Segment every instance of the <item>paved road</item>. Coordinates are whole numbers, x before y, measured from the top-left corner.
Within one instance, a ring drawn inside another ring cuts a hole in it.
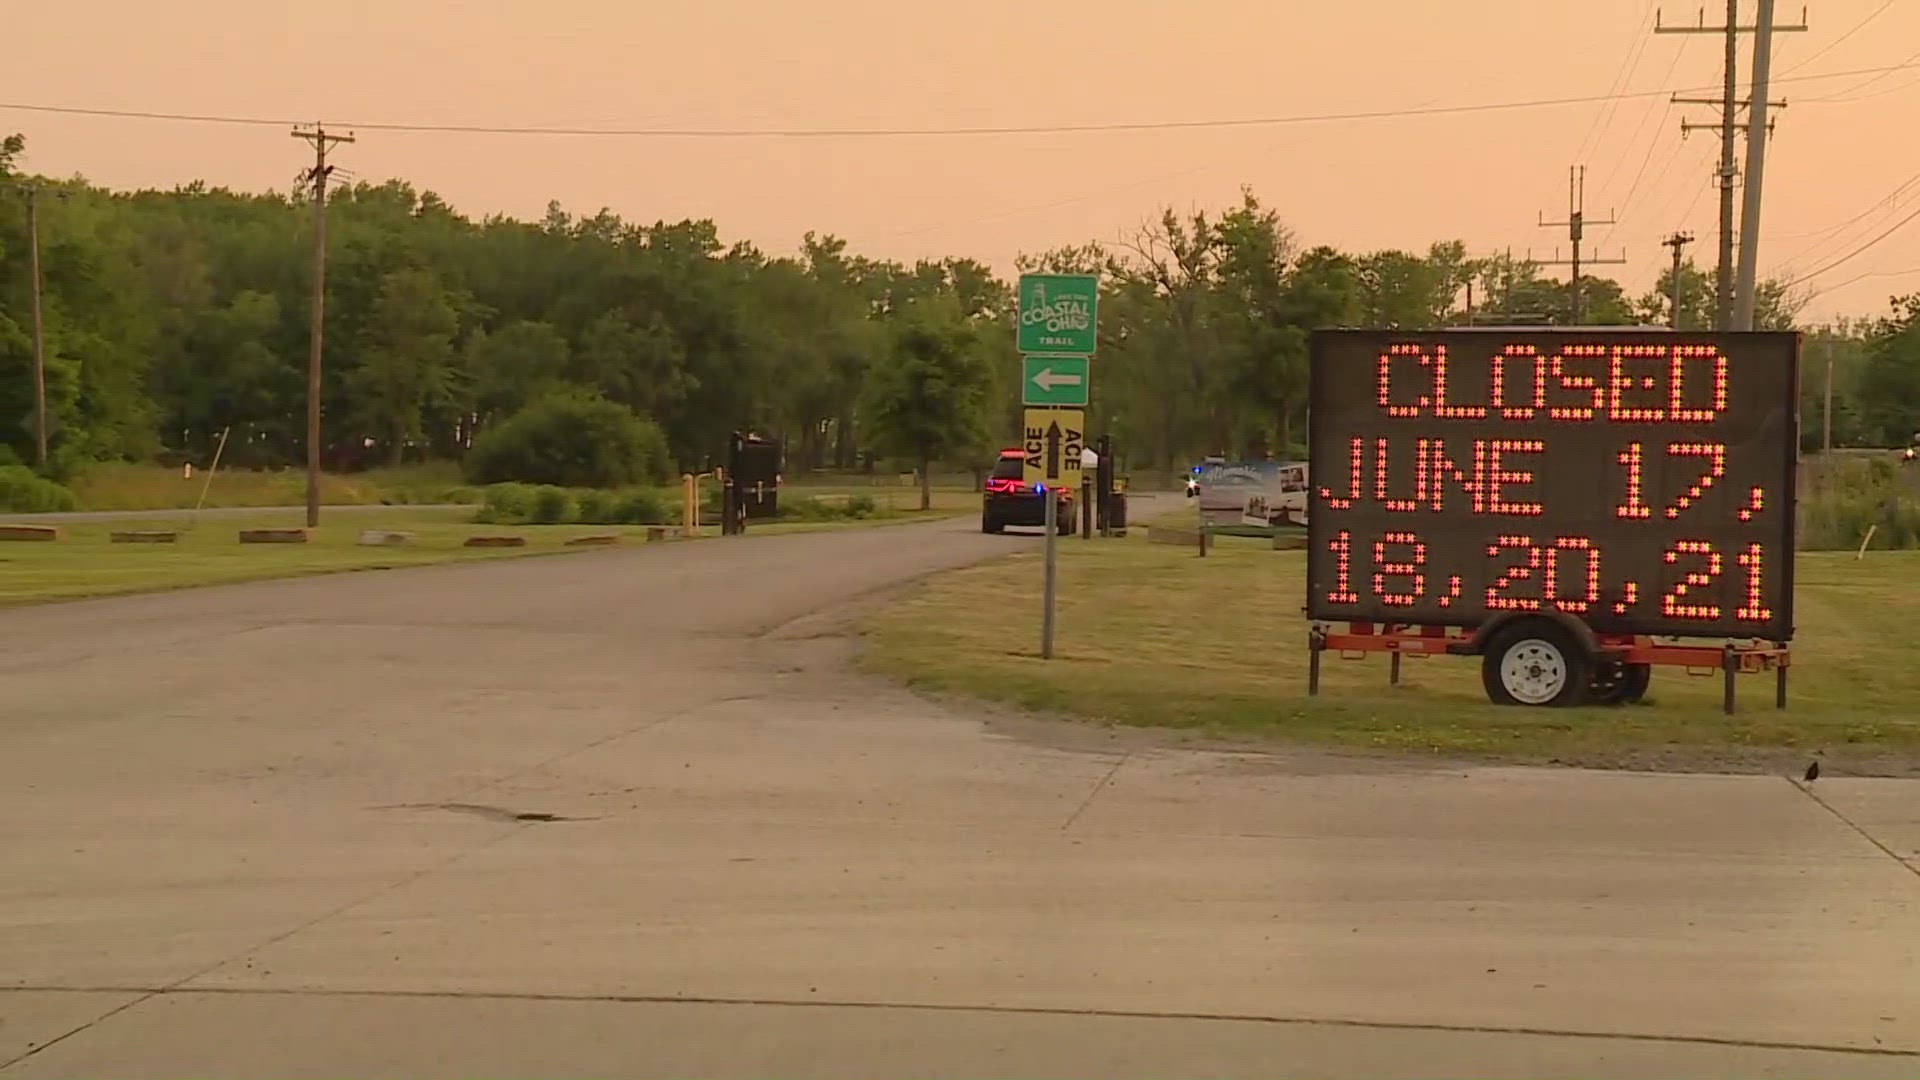
[[[1199,752],[1086,728],[1034,726],[920,699],[846,674],[838,604],[924,573],[1037,543],[947,522],[268,583],[0,613],[0,1076],[968,1076],[1912,1076],[1920,1071],[1920,788],[1907,781],[1825,779],[1812,796],[1783,779],[1397,767],[1318,756]],[[1010,649],[1028,640],[1034,613],[1007,611]]]

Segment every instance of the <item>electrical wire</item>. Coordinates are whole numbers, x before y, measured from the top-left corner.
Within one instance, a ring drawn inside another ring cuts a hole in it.
[[[1808,103],[1844,102],[1858,99],[1854,97],[1860,91],[1884,79],[1887,75],[1912,65],[1914,61],[1920,60],[1920,51],[1916,51],[1900,64],[1889,67],[1876,73],[1870,78],[1852,87],[1841,90],[1834,94],[1806,99]]]
[[[1660,0],[1651,0],[1634,27],[1633,43],[1608,89],[1610,95],[1618,93],[1629,85],[1650,38],[1644,31],[1658,7]],[[1618,106],[1616,98],[1599,108],[1573,155],[1573,160],[1579,161],[1586,155],[1590,142],[1595,149],[1602,144]]]
[[[598,128],[385,122],[335,122],[333,126],[359,130],[416,133],[594,137],[726,139],[755,138],[827,138],[928,137],[1089,134],[1177,130],[1239,128],[1512,111],[1656,97],[1709,87],[1688,87],[1524,100],[1259,117],[1076,124],[893,128]],[[0,101],[0,110],[132,119],[256,126],[289,126],[296,121],[249,116],[110,109]],[[1920,52],[1902,64],[1778,79],[1774,82],[1807,81],[1888,73],[1920,67]]]
[[[1849,39],[1894,5],[1897,0],[1887,0],[1850,29],[1828,44],[1779,74],[1784,76],[1796,71],[1829,52]]]
[[[1885,207],[1892,209],[1899,198],[1910,188],[1920,182],[1920,173],[1915,173],[1886,195],[1874,201],[1854,216],[1830,228],[1797,237],[1782,237],[1774,239],[1795,239],[1809,236],[1822,237],[1781,261],[1782,266],[1790,265],[1803,259],[1816,250],[1827,245],[1826,238],[1841,233]]]
[[[1798,276],[1784,283],[1782,287],[1791,287],[1827,273],[1850,261],[1874,247],[1913,220],[1920,217],[1920,207],[1877,236],[1844,255],[1834,259],[1822,267]]]

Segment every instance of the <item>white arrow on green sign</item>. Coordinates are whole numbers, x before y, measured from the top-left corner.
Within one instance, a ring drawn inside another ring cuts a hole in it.
[[[1031,355],[1023,357],[1022,403],[1029,406],[1084,407],[1088,404],[1090,387],[1090,358],[1085,356]]]

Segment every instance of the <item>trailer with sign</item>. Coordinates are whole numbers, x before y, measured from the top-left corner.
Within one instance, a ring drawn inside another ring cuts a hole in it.
[[[1479,655],[1486,692],[1498,704],[1625,703],[1645,693],[1654,666],[1671,665],[1724,676],[1724,707],[1732,711],[1736,674],[1771,671],[1784,707],[1791,641],[1798,336],[1790,333],[1689,334],[1642,330],[1478,329],[1425,332],[1323,331],[1313,341],[1310,394],[1313,495],[1308,521],[1309,693],[1317,693],[1323,652],[1353,657],[1386,652],[1396,682],[1402,656]]]

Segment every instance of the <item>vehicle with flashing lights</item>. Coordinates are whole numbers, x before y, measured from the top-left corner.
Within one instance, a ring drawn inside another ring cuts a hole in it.
[[[1734,710],[1736,674],[1773,672],[1776,705],[1784,708],[1792,635],[1799,336],[1774,332],[1707,333],[1635,328],[1505,326],[1441,330],[1321,330],[1314,335],[1310,368],[1307,557],[1308,691],[1317,693],[1323,653],[1354,660],[1386,652],[1390,682],[1399,682],[1403,658],[1478,656],[1485,692],[1495,704],[1538,706],[1627,703],[1643,698],[1656,665],[1722,676],[1724,710]]]
[[[998,534],[1010,526],[1045,527],[1046,498],[1050,495],[1056,500],[1056,531],[1062,535],[1071,535],[1074,525],[1074,502],[1071,488],[1063,484],[1030,483],[1024,480],[1025,454],[1021,448],[1003,449],[983,487],[981,528],[983,533]]]

